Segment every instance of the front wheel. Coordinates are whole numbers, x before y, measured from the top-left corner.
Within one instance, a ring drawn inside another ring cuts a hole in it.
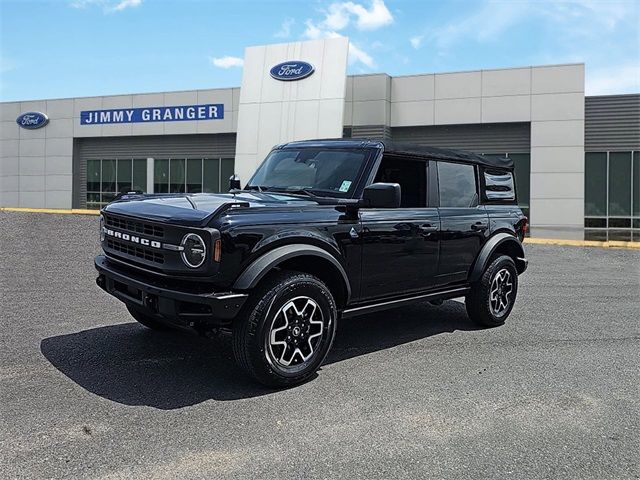
[[[337,309],[332,294],[323,282],[314,276],[305,273],[287,272],[279,272],[265,279],[252,294],[251,299],[245,306],[235,322],[233,332],[233,343],[234,355],[239,366],[255,379],[268,386],[279,387],[290,386],[302,383],[315,374],[325,358],[334,339],[337,325]]]
[[[470,292],[465,298],[466,309],[470,319],[481,325],[492,327],[504,324],[514,305],[518,287],[518,277],[515,263],[511,257],[503,255],[493,259],[485,270],[479,281],[473,285]]]

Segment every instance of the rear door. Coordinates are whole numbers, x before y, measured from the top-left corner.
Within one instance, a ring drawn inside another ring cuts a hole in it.
[[[400,208],[391,209],[361,208],[360,213],[362,225],[362,270],[361,299],[366,300],[427,289],[432,286],[437,271],[439,246],[438,235],[439,226],[438,209],[427,205],[428,190],[427,185],[428,170],[426,160],[391,156],[386,156],[382,160],[374,182],[400,183],[402,198]]]
[[[439,210],[441,229],[439,236],[440,240],[440,253],[437,277],[437,284],[442,285],[462,282],[466,281],[470,270],[488,234],[488,217],[485,207],[479,204],[477,167],[471,164],[438,161],[431,164],[436,164]]]

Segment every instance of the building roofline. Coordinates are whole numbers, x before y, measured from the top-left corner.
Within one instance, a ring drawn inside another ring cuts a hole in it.
[[[182,93],[201,92],[219,90],[240,90],[239,86],[235,87],[225,87],[207,88],[189,89],[181,90],[159,91],[126,93],[122,93],[101,95],[95,95],[72,97],[37,98],[34,99],[18,100],[0,101],[0,105],[3,104],[14,103],[37,102],[47,101],[70,100],[100,98],[104,98],[126,96],[171,94],[178,93]]]
[[[375,73],[358,74],[348,75],[348,77],[361,77],[368,76],[385,75],[394,78],[400,78],[415,77],[435,75],[458,74],[462,73],[483,72],[518,70],[538,68],[564,67],[569,66],[585,66],[584,62],[578,63],[566,63],[554,64],[532,65],[528,65],[509,67],[493,68],[471,69],[467,70],[447,71],[418,73],[403,75],[392,75],[383,72]]]
[[[636,92],[638,93],[629,93],[613,94],[591,95],[585,95],[585,98],[602,98],[623,97],[631,97],[635,96],[640,97],[640,92]]]
[[[462,73],[485,72],[515,70],[539,68],[559,67],[568,66],[585,66],[585,63],[564,63],[560,64],[553,64],[537,65],[519,66],[499,68],[477,69],[440,72],[429,72],[394,76],[384,72],[348,75],[347,78],[374,76],[383,75],[392,78],[405,78],[436,75],[458,74]],[[145,95],[162,94],[185,93],[205,91],[226,90],[240,89],[240,86],[227,87],[203,88],[181,90],[123,93],[100,95],[95,95],[72,97],[37,98],[7,101],[0,101],[0,104],[47,101],[84,99],[97,98],[105,98],[122,96]]]

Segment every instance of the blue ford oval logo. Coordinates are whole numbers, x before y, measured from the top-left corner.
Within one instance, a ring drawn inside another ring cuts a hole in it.
[[[48,123],[49,119],[47,115],[43,113],[39,112],[27,112],[22,114],[18,117],[16,121],[19,126],[26,129],[37,129],[43,127]]]
[[[270,74],[275,80],[288,81],[299,80],[310,76],[314,71],[314,67],[309,63],[302,61],[289,61],[278,64],[271,68]]]

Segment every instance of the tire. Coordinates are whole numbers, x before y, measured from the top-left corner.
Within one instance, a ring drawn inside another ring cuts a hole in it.
[[[471,320],[478,324],[489,327],[501,326],[506,321],[515,303],[518,286],[518,277],[516,267],[512,257],[501,255],[491,259],[481,278],[473,285],[465,300],[467,313]]]
[[[337,327],[337,308],[331,292],[322,281],[310,274],[284,271],[273,274],[264,279],[252,293],[249,300],[234,322],[233,331],[233,350],[236,361],[243,370],[257,381],[269,387],[285,387],[300,384],[311,378],[320,367],[332,345]]]
[[[145,314],[141,311],[127,305],[127,309],[133,318],[138,322],[144,326],[150,329],[158,331],[165,331],[171,328],[160,322]]]

